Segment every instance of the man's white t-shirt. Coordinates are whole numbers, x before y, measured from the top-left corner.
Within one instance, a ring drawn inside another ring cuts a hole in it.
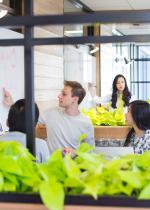
[[[69,147],[75,149],[79,148],[78,147],[79,137],[80,139],[81,134],[86,134],[87,136],[85,140],[84,141],[92,145],[93,146],[95,146],[94,135],[94,130],[91,122],[89,118],[85,116],[84,116],[80,113],[76,116],[71,116],[66,114],[63,109],[59,107],[57,107],[46,110],[40,117],[39,123],[45,124],[47,130],[48,140],[48,145],[51,153],[57,149],[62,149],[65,147]]]

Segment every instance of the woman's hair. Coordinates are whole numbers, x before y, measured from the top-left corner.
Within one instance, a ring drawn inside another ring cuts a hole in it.
[[[116,75],[116,76],[113,81],[112,89],[113,89],[111,102],[111,106],[114,108],[116,108],[117,98],[117,91],[118,93],[117,87],[116,85],[118,80],[120,77],[124,79],[125,83],[125,87],[123,91],[123,95],[122,98],[124,102],[124,106],[129,106],[129,102],[131,98],[131,94],[128,88],[126,80],[124,76],[120,74]]]
[[[25,117],[26,119],[25,112],[25,99],[21,99],[17,101],[10,107],[10,109],[8,115],[8,121],[9,131],[17,131],[21,132],[26,133],[26,126]],[[39,110],[37,104],[35,104],[35,120],[34,125],[36,126],[39,116]]]
[[[131,111],[131,115],[134,122],[139,129],[145,131],[148,129],[150,129],[150,104],[148,102],[141,100],[138,100],[131,102],[129,106],[130,106]],[[126,140],[124,144],[124,146],[128,146],[129,142],[130,144],[130,139],[133,133],[134,133],[134,129],[132,128],[129,132],[127,136]]]

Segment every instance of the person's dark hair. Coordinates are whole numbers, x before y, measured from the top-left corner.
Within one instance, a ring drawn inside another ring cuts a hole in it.
[[[131,112],[132,117],[134,122],[139,129],[145,131],[148,129],[150,129],[150,104],[148,102],[141,100],[138,100],[131,102],[129,106],[130,106]],[[130,142],[130,139],[133,133],[134,133],[134,129],[132,128],[129,132],[127,136],[126,141],[125,140],[124,146],[128,146]]]
[[[10,109],[8,115],[8,121],[9,131],[19,131],[25,133],[26,133],[25,111],[25,99],[21,99],[17,101],[10,107]],[[35,104],[35,127],[38,121],[39,115],[39,110],[37,104]]]
[[[79,83],[75,81],[64,81],[64,85],[67,86],[71,87],[72,89],[72,96],[76,96],[79,97],[78,104],[80,104],[85,96],[86,95],[86,91],[85,90],[80,83]]]
[[[127,84],[126,79],[123,75],[120,74],[116,75],[116,76],[113,81],[112,89],[113,89],[111,102],[111,106],[114,108],[116,108],[117,98],[117,90],[118,92],[116,85],[119,78],[123,78],[125,82],[125,87],[123,91],[123,95],[122,98],[124,102],[124,106],[129,106],[129,102],[131,98],[131,94],[128,88]]]

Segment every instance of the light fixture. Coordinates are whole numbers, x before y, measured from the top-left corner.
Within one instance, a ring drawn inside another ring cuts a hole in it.
[[[78,34],[82,34],[84,32],[81,30],[66,30],[64,33],[64,35],[69,36],[77,35]]]
[[[112,29],[112,34],[118,36],[123,36],[123,32],[122,34],[118,29]]]
[[[8,12],[8,10],[2,9],[0,9],[0,18],[4,17]]]
[[[130,58],[119,56],[121,57],[117,57],[113,60],[117,63],[119,62],[123,62],[127,65],[130,64],[135,60],[131,59],[128,59]]]
[[[124,57],[124,60],[125,64],[130,64],[135,60],[131,59]]]
[[[130,60],[128,58],[124,57],[125,64],[129,64],[130,62]]]
[[[120,61],[120,60],[117,56],[114,60],[116,63]]]
[[[64,28],[64,35],[67,36],[71,37],[74,36],[82,36],[83,34],[83,26],[81,25],[75,25],[71,24],[73,25],[66,25]]]
[[[92,54],[98,51],[99,49],[100,48],[96,46],[92,46],[94,47],[90,50],[90,54]]]

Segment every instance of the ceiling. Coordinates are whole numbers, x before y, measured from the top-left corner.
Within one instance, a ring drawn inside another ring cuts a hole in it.
[[[95,11],[106,10],[137,10],[150,9],[150,0],[81,0],[81,2],[88,6],[90,8]]]
[[[108,10],[139,10],[150,9],[150,0],[81,0],[81,2],[82,2],[88,6],[90,8],[95,11]],[[121,32],[122,34],[127,35],[146,34],[150,34],[150,24],[112,24],[114,25],[110,25],[109,24],[110,28],[114,28]]]
[[[146,10],[150,9],[150,0],[79,0],[82,3],[90,9],[94,11],[98,11],[115,10],[142,10],[146,9]],[[111,31],[114,29],[120,32],[125,35],[147,34],[150,34],[150,23],[142,24],[117,24],[113,23],[115,24],[106,24],[104,28],[110,29],[108,30]],[[68,12],[81,12],[81,8],[79,8],[77,7],[67,0],[63,2],[66,2],[64,7],[67,13]],[[78,0],[77,0],[73,0],[76,1],[78,2]]]

